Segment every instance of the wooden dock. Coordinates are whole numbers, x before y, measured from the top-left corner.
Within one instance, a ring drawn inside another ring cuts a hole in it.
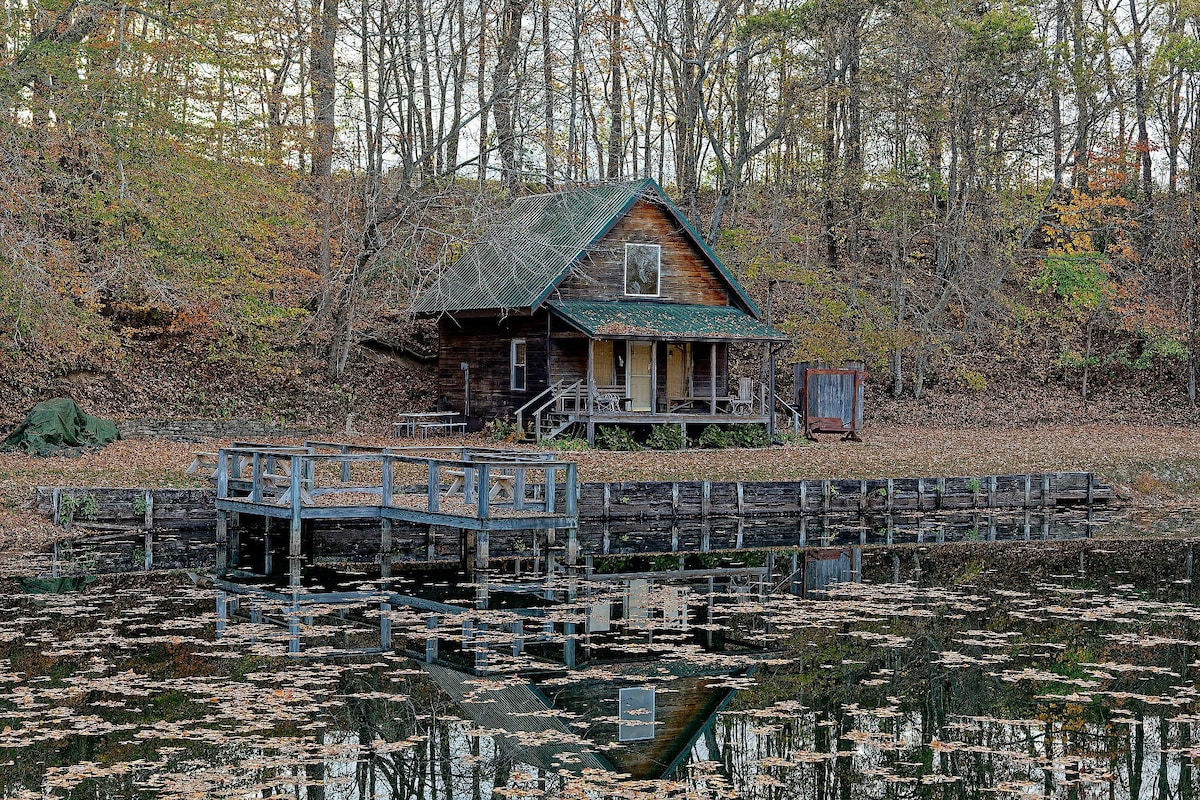
[[[380,522],[382,547],[389,549],[393,522],[448,527],[471,532],[477,560],[487,561],[489,531],[576,529],[578,522],[578,487],[575,463],[555,460],[551,454],[464,448],[370,448],[338,443],[309,442],[301,446],[238,444],[218,451],[215,464],[218,564],[226,563],[230,549],[230,528],[245,516],[260,518],[268,528],[271,520],[288,520],[290,573],[299,581],[302,526],[307,521]]]

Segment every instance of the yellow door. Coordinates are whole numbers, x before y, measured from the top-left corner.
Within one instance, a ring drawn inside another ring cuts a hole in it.
[[[653,395],[651,379],[651,359],[652,347],[650,343],[642,342],[630,342],[627,362],[627,384],[632,411],[651,411]]]
[[[666,390],[669,398],[683,398],[689,396],[688,385],[688,344],[670,344],[667,350],[666,375]]]

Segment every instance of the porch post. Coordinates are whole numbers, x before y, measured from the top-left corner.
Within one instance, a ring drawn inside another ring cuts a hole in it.
[[[586,384],[588,393],[586,409],[589,416],[593,413],[594,407],[594,398],[596,391],[594,376],[594,339],[590,337],[588,339]]]
[[[717,368],[717,343],[713,341],[710,345],[710,414],[715,416],[717,412],[716,388]]]
[[[657,350],[658,340],[651,340],[650,367],[651,395],[650,412],[652,415],[657,413]]]
[[[765,344],[768,366],[767,409],[765,409],[767,417],[767,428],[768,438],[773,442],[775,437],[776,429],[775,420],[776,354],[770,341]]]

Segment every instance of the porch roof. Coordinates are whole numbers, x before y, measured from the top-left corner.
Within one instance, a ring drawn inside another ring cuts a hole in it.
[[[642,302],[551,301],[547,304],[561,318],[573,327],[593,338],[633,339],[648,338],[688,341],[780,341],[788,338],[785,334],[760,322],[748,313],[734,307]]]

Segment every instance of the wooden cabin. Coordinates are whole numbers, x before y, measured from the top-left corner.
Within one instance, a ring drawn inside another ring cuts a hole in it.
[[[768,423],[775,400],[770,388],[747,378],[730,380],[729,347],[741,343],[760,343],[769,357],[770,345],[787,337],[761,322],[758,307],[653,180],[646,179],[530,196],[515,201],[505,219],[487,232],[418,296],[416,312],[439,319],[438,408],[462,412],[474,429],[493,419],[513,420],[541,440],[582,424],[592,444],[597,424],[679,424],[686,434],[688,426],[716,423]]]

